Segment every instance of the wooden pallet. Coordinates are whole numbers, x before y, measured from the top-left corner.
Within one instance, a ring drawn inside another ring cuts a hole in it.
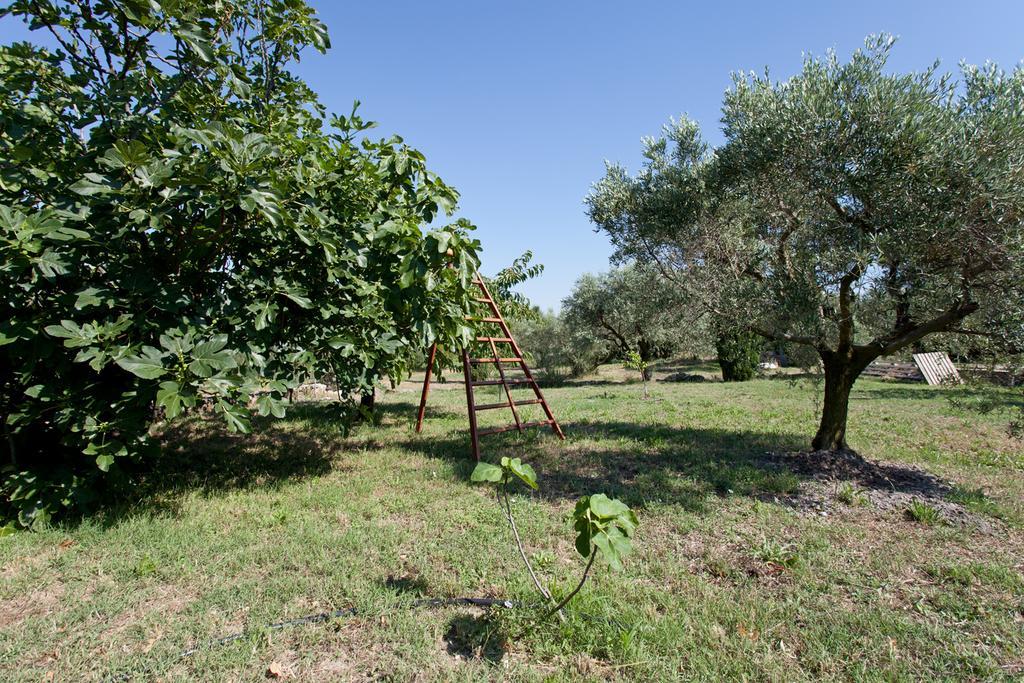
[[[515,430],[522,432],[527,428],[549,426],[561,439],[565,437],[525,359],[524,355],[514,338],[496,303],[478,272],[472,281],[481,291],[482,295],[474,300],[487,305],[490,310],[489,316],[466,316],[467,320],[485,324],[498,325],[500,336],[478,336],[475,341],[489,346],[492,356],[471,358],[468,347],[462,350],[462,354],[472,453],[475,460],[480,460],[479,437]],[[509,408],[514,424],[480,430],[477,424],[477,411]],[[416,432],[421,432],[436,352],[436,343],[429,351],[426,373],[417,418]],[[506,400],[494,403],[477,403],[473,389],[480,386],[501,386]],[[534,421],[522,421],[517,407],[526,405],[540,405],[547,419]],[[496,380],[473,380],[473,368],[482,365],[494,365],[500,378]],[[513,400],[510,387],[525,385],[533,389],[534,399]],[[504,365],[518,365],[523,377],[508,377]],[[499,352],[498,343],[507,346]]]
[[[930,353],[913,354],[914,361],[929,385],[954,384],[961,384],[962,380],[956,368],[946,352],[932,352]]]
[[[946,352],[933,352],[931,353],[913,354],[913,362],[885,361],[876,361],[872,363],[862,372],[862,376],[896,380],[918,382],[925,381],[930,385],[936,385],[962,382],[960,376]]]

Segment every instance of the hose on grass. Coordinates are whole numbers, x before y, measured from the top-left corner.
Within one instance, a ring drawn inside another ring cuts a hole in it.
[[[426,598],[413,601],[407,607],[439,607],[465,605],[485,608],[500,607],[508,609],[519,606],[511,601],[491,598],[458,597],[454,598]],[[359,613],[357,608],[352,607],[332,611],[319,613],[268,624],[262,627],[266,630],[278,630],[290,627],[324,622],[339,618],[354,616]],[[168,663],[174,663],[209,648],[228,644],[244,638],[252,634],[253,630],[244,630],[237,633],[211,639],[207,642],[182,651]],[[122,683],[151,672],[152,666],[132,671],[115,674],[106,679],[110,683]]]
[[[453,598],[427,598],[419,599],[407,604],[406,608],[425,607],[471,606],[483,608],[491,608],[498,607],[506,609],[536,607],[541,607],[541,604],[524,604],[502,599],[469,597],[455,597]],[[355,616],[360,613],[356,607],[350,607],[267,624],[262,630],[278,630],[291,627],[325,622],[340,618]],[[184,650],[167,662],[169,665],[191,656],[203,650],[228,644],[240,640],[257,632],[250,629],[224,636],[211,639],[202,644]],[[111,675],[105,680],[109,683],[122,683],[151,673],[156,664],[143,668]],[[576,616],[590,622],[601,621],[623,630],[627,627],[614,619],[577,612]]]

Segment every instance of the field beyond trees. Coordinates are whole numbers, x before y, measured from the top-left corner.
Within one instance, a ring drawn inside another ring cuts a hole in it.
[[[601,566],[566,612],[568,621],[536,624],[534,610],[412,606],[420,598],[493,597],[533,605],[536,593],[519,564],[504,518],[487,489],[470,485],[464,394],[458,382],[434,385],[423,434],[412,432],[419,382],[407,382],[378,399],[380,423],[343,435],[331,402],[297,403],[283,420],[257,420],[252,434],[228,434],[220,421],[194,417],[167,427],[134,503],[115,504],[84,520],[8,537],[0,547],[0,676],[6,681],[107,679],[124,673],[132,680],[257,680],[266,676],[304,680],[629,680],[1014,679],[1024,672],[1024,452],[1005,432],[1006,412],[977,413],[962,406],[984,398],[1009,409],[1021,394],[859,380],[853,390],[848,440],[869,462],[835,460],[811,476],[802,455],[820,411],[815,386],[790,376],[733,384],[652,382],[650,399],[641,401],[641,386],[617,366],[602,366],[597,373],[544,391],[568,436],[564,443],[544,433],[484,439],[484,457],[521,456],[537,469],[542,488],[536,494],[517,491],[513,505],[528,550],[544,577],[566,592],[582,566],[572,544],[571,513],[578,496],[598,491],[622,499],[640,516],[634,551],[620,573]],[[264,625],[352,606],[356,615],[269,630]],[[656,380],[678,371],[714,376],[714,367],[674,362],[656,368]],[[244,637],[220,645],[210,640],[241,632]]]

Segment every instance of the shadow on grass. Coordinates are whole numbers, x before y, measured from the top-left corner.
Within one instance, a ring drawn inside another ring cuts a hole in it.
[[[922,384],[917,385],[917,388],[911,388],[905,384],[901,386],[894,382],[892,386],[877,387],[873,386],[862,389],[855,384],[853,400],[934,400],[967,402],[966,407],[970,408],[970,402],[985,402],[993,408],[1014,408],[1024,406],[1024,393],[1004,388],[932,387]]]
[[[382,586],[398,595],[411,595],[417,597],[423,597],[428,595],[429,587],[425,579],[421,576],[415,576],[406,574],[401,576],[390,575],[382,582]]]
[[[497,461],[501,456],[520,457],[536,466],[542,482],[540,496],[553,500],[573,500],[590,493],[603,492],[639,509],[669,503],[699,514],[706,511],[712,498],[737,495],[760,499],[796,494],[802,481],[822,477],[814,454],[788,455],[807,447],[807,434],[720,428],[701,428],[610,420],[579,420],[562,424],[569,440],[561,443],[544,428],[487,437],[481,441],[484,460]],[[473,467],[463,411],[433,405],[427,419],[445,419],[460,426],[440,434],[414,434],[415,408],[404,401],[378,404],[377,421],[390,425],[386,429],[367,424],[355,426],[357,438],[348,439],[347,418],[335,403],[297,403],[284,420],[256,420],[249,435],[230,434],[215,420],[190,419],[166,428],[162,436],[162,449],[156,457],[142,461],[130,474],[138,484],[131,491],[132,502],[109,502],[102,517],[112,520],[124,514],[175,512],[183,493],[198,491],[209,497],[237,489],[276,488],[296,480],[322,476],[346,467],[344,452],[377,448],[394,448],[452,462],[454,477],[468,479]],[[920,470],[860,462],[856,467],[822,467],[828,477],[857,482],[864,487],[923,487]],[[882,387],[865,393],[890,391]]]
[[[254,418],[250,434],[229,433],[222,420],[197,416],[176,421],[160,429],[154,455],[132,462],[123,462],[103,481],[93,508],[66,520],[73,525],[92,517],[109,526],[123,518],[142,514],[177,515],[184,494],[197,492],[205,496],[216,496],[233,490],[266,489],[273,490],[294,481],[322,476],[348,467],[339,455],[353,451],[385,447],[386,432],[376,425],[354,420],[352,410],[332,400],[291,404],[285,419]],[[405,422],[411,433],[415,418],[404,404],[379,404],[374,422]],[[429,416],[435,419],[464,418],[464,413],[434,407]]]
[[[602,492],[638,509],[672,504],[697,514],[708,512],[710,500],[730,496],[742,496],[759,500],[800,500],[801,483],[812,480],[856,483],[858,488],[946,498],[952,485],[920,469],[895,463],[877,463],[865,460],[851,451],[835,453],[806,452],[807,435],[712,428],[707,429],[614,421],[576,421],[561,424],[569,439],[563,443],[541,429],[482,440],[483,459],[496,462],[501,456],[520,457],[536,467],[541,485],[537,496],[549,500],[575,500],[584,495]],[[428,457],[446,458],[457,464],[456,475],[468,477],[474,465],[469,456],[468,437],[460,433],[449,438],[409,439],[400,446]]]
[[[641,508],[666,504],[677,505],[692,512],[705,513],[709,499],[731,495],[756,496],[793,493],[802,479],[785,468],[764,461],[766,454],[780,450],[798,450],[806,440],[794,435],[738,430],[689,428],[610,421],[581,421],[564,426],[572,439],[594,440],[596,446],[559,453],[557,448],[538,452],[537,464],[545,479],[542,496],[573,499],[589,493],[602,492],[622,500],[632,507]]]
[[[502,456],[521,457],[535,465],[542,484],[538,495],[544,498],[574,500],[585,494],[603,492],[638,508],[662,504],[678,505],[693,512],[705,512],[708,498],[735,494],[756,496],[768,493],[783,494],[795,491],[801,478],[784,467],[764,461],[768,452],[799,449],[807,440],[796,436],[735,430],[679,428],[668,426],[622,422],[584,421],[561,424],[569,439],[563,443],[544,429],[532,429],[520,435],[514,433],[482,439],[483,460],[496,461]],[[412,438],[398,444],[402,448],[426,456],[449,460],[457,465],[456,473],[468,477],[474,465],[469,454],[468,435],[455,433],[452,437],[426,439]],[[573,444],[580,441],[593,442],[581,447]]]
[[[503,659],[507,646],[507,637],[488,613],[476,616],[463,614],[450,619],[444,638],[449,655],[470,659],[480,659],[492,664],[497,664]]]
[[[353,427],[351,415],[334,402],[295,403],[285,419],[255,418],[249,434],[230,433],[219,419],[196,417],[180,420],[165,426],[157,438],[159,443],[154,456],[121,465],[114,484],[100,496],[104,502],[92,510],[104,524],[110,525],[122,518],[140,514],[177,515],[183,495],[194,492],[213,497],[234,490],[275,489],[297,480],[322,476],[346,467],[336,456],[341,452],[374,447],[375,442],[364,438],[357,441],[346,438]],[[374,430],[373,425],[354,425],[356,430]]]

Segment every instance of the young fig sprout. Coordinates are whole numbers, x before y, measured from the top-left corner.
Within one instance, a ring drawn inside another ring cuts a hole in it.
[[[526,553],[513,516],[508,491],[509,485],[519,480],[534,490],[538,489],[536,471],[518,458],[501,457],[500,465],[483,462],[478,463],[471,476],[472,482],[496,484],[496,498],[509,524],[522,560],[535,586],[551,607],[543,616],[542,620],[556,614],[564,621],[565,617],[561,610],[582,588],[588,578],[598,554],[615,570],[622,569],[622,558],[632,550],[632,538],[638,524],[637,516],[625,503],[602,494],[595,494],[583,497],[576,504],[573,516],[576,537],[575,546],[577,551],[587,562],[582,576],[576,587],[557,603],[540,581]]]
[[[624,368],[636,371],[640,374],[643,387],[643,396],[645,400],[649,397],[647,381],[650,364],[642,358],[638,352],[634,351],[629,351],[623,365]]]

